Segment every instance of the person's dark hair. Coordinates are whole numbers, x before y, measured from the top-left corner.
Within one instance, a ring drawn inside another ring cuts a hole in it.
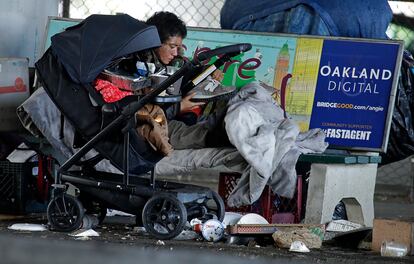
[[[177,16],[171,12],[161,11],[162,12],[157,12],[149,18],[146,22],[149,25],[154,25],[157,29],[162,43],[164,43],[169,39],[167,38],[177,36],[184,39],[187,34],[187,29],[185,23]]]

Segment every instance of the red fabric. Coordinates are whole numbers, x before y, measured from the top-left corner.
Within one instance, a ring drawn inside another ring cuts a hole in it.
[[[202,113],[202,109],[200,106],[196,106],[192,108],[192,109],[181,112],[184,113],[192,112],[198,117],[200,117]]]
[[[116,102],[129,95],[132,95],[133,93],[129,91],[125,91],[121,90],[110,82],[105,80],[100,79],[96,79],[95,84],[95,89],[99,91],[103,97],[104,101],[108,103]]]

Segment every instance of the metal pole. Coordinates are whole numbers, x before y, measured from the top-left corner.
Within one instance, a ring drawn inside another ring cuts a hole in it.
[[[69,18],[70,12],[70,0],[62,0],[62,17],[67,18]]]

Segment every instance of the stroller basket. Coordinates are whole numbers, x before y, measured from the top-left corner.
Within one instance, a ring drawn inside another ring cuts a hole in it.
[[[150,87],[152,84],[151,79],[145,77],[141,77],[137,78],[133,76],[129,76],[117,74],[118,73],[110,71],[108,70],[103,71],[100,76],[101,78],[109,81],[121,89],[126,90],[135,91],[139,90],[143,88]]]

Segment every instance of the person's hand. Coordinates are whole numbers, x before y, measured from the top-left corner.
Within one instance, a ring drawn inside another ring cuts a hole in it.
[[[191,101],[191,98],[195,96],[196,93],[194,92],[189,94],[182,99],[180,103],[180,112],[184,112],[189,111],[198,106],[204,105],[206,103],[202,102],[195,102]]]
[[[212,78],[220,82],[222,81],[224,77],[224,73],[219,69],[216,69],[211,75]]]

